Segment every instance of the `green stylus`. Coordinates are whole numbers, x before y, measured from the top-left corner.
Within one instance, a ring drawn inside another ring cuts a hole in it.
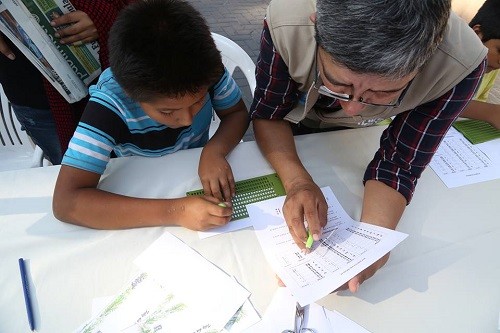
[[[314,240],[312,235],[309,230],[308,233],[308,238],[305,245],[307,249],[310,249],[312,247]]]
[[[218,202],[218,206],[226,208],[227,206],[224,202],[220,202],[219,204]]]

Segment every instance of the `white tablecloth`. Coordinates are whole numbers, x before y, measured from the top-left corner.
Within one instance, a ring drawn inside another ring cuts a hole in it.
[[[132,261],[167,229],[228,273],[235,276],[252,294],[251,301],[260,313],[264,312],[277,286],[275,277],[266,262],[252,228],[200,240],[196,232],[177,227],[163,227],[116,231],[93,230],[62,223],[54,218],[51,211],[52,194],[59,167],[46,167],[0,173],[0,332],[28,332],[28,326],[17,260],[21,257],[27,258],[34,296],[35,318],[39,332],[70,332],[91,317],[92,299],[115,294],[138,272]],[[500,180],[481,183],[453,189],[446,188],[431,169],[427,169],[420,180],[413,201],[408,207],[397,229],[411,235],[392,252],[389,263],[362,286],[357,294],[342,292],[325,297],[318,303],[332,310],[337,310],[373,332],[497,332],[500,308],[500,220],[498,216]],[[367,129],[349,130],[296,137],[297,148],[304,164],[320,186],[330,186],[348,213],[356,220],[360,217],[363,190],[362,179],[365,168],[376,150],[382,126]],[[196,173],[200,149],[194,149],[155,159],[134,157],[113,159],[99,186],[113,192],[144,197],[175,197],[184,195],[186,191],[202,188]],[[229,158],[236,180],[273,173],[253,141],[239,145]]]

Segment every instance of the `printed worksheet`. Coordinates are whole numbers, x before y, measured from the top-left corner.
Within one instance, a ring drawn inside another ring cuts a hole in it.
[[[463,135],[454,128],[451,127],[432,159],[429,165],[449,189],[461,186],[500,178],[500,162],[497,156],[488,153],[489,149],[492,145],[496,146],[497,155],[500,150],[500,139],[486,143],[475,145],[471,144]],[[496,149],[491,149],[492,153]],[[485,150],[480,148],[484,146]]]
[[[320,299],[339,287],[387,253],[408,236],[404,233],[356,221],[350,218],[342,207],[329,187],[321,188],[328,204],[327,224],[323,231],[322,239],[313,245],[311,253],[303,254],[293,240],[290,234],[282,213],[282,207],[286,197],[280,197],[252,204],[247,207],[258,239],[268,261],[278,276],[290,290],[292,294],[302,306],[307,305]]]

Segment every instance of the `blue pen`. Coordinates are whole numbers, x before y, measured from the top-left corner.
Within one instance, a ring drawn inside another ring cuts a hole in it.
[[[31,331],[35,331],[35,325],[32,305],[30,292],[28,278],[27,278],[25,262],[23,258],[19,258],[19,266],[20,270],[24,296],[28,319]]]

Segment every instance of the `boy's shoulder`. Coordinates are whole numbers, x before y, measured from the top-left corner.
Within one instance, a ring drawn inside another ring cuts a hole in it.
[[[116,80],[111,69],[107,68],[100,75],[96,84],[89,87],[89,92],[91,93],[97,91],[105,91],[122,93],[123,91],[122,89]]]
[[[112,105],[117,103],[123,106],[129,106],[136,103],[127,95],[116,80],[112,71],[110,68],[108,68],[102,72],[96,84],[89,87],[89,91],[90,99],[96,102],[104,101],[111,102]]]

